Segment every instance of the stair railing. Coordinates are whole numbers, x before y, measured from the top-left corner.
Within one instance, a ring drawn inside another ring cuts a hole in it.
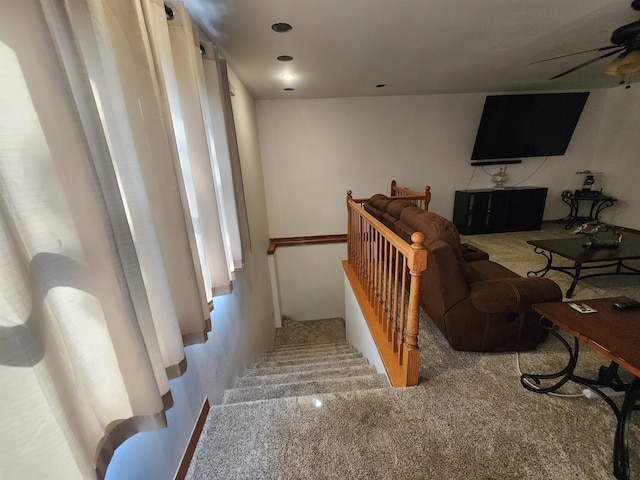
[[[345,271],[381,357],[392,386],[417,386],[419,369],[419,349],[418,345],[420,285],[422,272],[426,269],[427,255],[423,245],[424,235],[420,232],[413,233],[410,245],[361,207],[369,199],[352,199],[352,191],[347,191],[348,229],[347,233],[348,257],[343,263]]]
[[[396,181],[392,179],[391,186],[391,197],[401,197],[412,202],[413,204],[426,211],[428,211],[429,204],[432,196],[429,185],[425,186],[424,193],[418,192],[405,187],[398,186]]]

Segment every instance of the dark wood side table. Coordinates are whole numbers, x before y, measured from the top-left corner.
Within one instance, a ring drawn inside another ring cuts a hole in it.
[[[568,365],[559,372],[550,374],[522,374],[520,383],[528,390],[538,393],[552,393],[570,380],[592,390],[597,394],[609,405],[616,415],[617,421],[613,452],[614,474],[617,479],[628,480],[630,475],[629,463],[628,430],[633,411],[640,410],[640,348],[640,310],[619,311],[612,308],[611,303],[629,301],[625,296],[580,301],[598,311],[594,313],[580,313],[569,306],[569,302],[557,302],[533,305],[532,308],[546,320],[551,335],[560,340],[568,351],[570,356]],[[611,362],[609,366],[601,368],[597,379],[587,379],[573,374],[578,360],[580,342],[584,342],[590,347],[607,357]],[[617,391],[625,391],[624,403],[620,407],[602,391],[601,387],[609,387]],[[619,365],[634,376],[631,383],[623,383],[618,374]],[[558,327],[574,337],[574,347],[556,332]],[[552,382],[547,387],[542,384]]]
[[[570,229],[578,221],[584,223],[590,221],[597,220],[601,211],[612,206],[618,199],[598,192],[583,194],[579,191],[573,193],[569,191],[564,191],[561,195],[562,201],[570,206],[570,213],[560,221],[565,222],[565,229]],[[585,202],[590,202],[589,214],[580,216],[579,211],[580,201]]]

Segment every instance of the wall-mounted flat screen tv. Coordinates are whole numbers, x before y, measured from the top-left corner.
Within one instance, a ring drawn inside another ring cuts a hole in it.
[[[471,160],[515,159],[522,157],[535,157],[564,155],[590,92],[547,93],[487,96],[479,125]]]

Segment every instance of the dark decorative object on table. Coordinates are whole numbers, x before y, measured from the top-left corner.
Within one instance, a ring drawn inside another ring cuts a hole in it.
[[[614,226],[608,225],[598,221],[590,221],[583,224],[574,230],[573,233],[583,235],[587,241],[583,246],[585,247],[602,248],[617,248],[620,246],[623,237],[621,232],[616,230]]]

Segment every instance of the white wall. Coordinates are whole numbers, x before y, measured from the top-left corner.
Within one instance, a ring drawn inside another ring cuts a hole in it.
[[[592,171],[600,171],[605,173],[603,180],[603,191],[616,197],[618,201],[615,206],[603,212],[602,219],[607,222],[617,225],[640,230],[640,89],[637,84],[628,89],[620,87],[607,90],[605,107],[602,113],[602,120],[592,167]]]
[[[346,259],[346,243],[322,245],[285,247],[278,248],[275,253],[275,260],[277,265],[278,281],[282,314],[287,316],[294,320],[312,320],[332,318],[344,318],[345,314],[344,289],[342,280],[343,270],[340,260]],[[347,230],[345,226],[342,233]]]
[[[264,185],[258,143],[255,102],[231,70],[230,79],[234,86],[236,95],[232,99],[240,152],[252,243],[252,252],[246,256],[244,268],[237,270],[232,294],[215,298],[212,316],[212,329],[205,344],[186,347],[188,365],[186,374],[170,382],[174,405],[167,413],[169,428],[135,435],[118,448],[108,468],[106,480],[173,479],[205,397],[214,405],[220,403],[225,389],[233,386],[235,379],[254,363],[258,356],[273,344],[275,329],[272,315],[273,309],[266,252],[269,237],[265,204]]]
[[[280,237],[345,233],[346,227],[345,191],[351,189],[356,197],[366,197],[378,192],[387,193],[392,179],[415,190],[422,190],[426,184],[431,185],[434,196],[429,209],[447,218],[452,218],[455,189],[493,187],[489,177],[500,167],[470,167],[470,157],[484,101],[485,93],[471,94],[258,101],[257,108],[268,217],[271,237]],[[508,166],[509,179],[507,186],[521,185],[544,186],[549,188],[544,218],[548,220],[560,218],[568,214],[568,207],[560,199],[561,190],[576,188],[576,170],[608,171],[612,161],[620,171],[605,182],[606,193],[622,198],[620,204],[602,213],[602,220],[620,219],[624,226],[639,228],[629,197],[634,176],[628,176],[630,171],[637,171],[638,140],[634,134],[638,124],[638,90],[617,88],[609,91],[592,91],[566,155],[558,157],[524,159],[522,164]],[[283,315],[295,312],[304,319],[314,318],[316,313],[306,302],[312,296],[321,296],[329,301],[340,301],[333,289],[306,290],[301,279],[291,286],[294,290],[286,292],[283,285],[297,267],[293,260],[286,265],[278,263]],[[312,253],[305,266],[305,275],[324,285],[332,285],[340,281],[337,273],[329,275],[324,262],[338,263],[345,258],[337,253],[333,260],[320,255],[315,263]]]

